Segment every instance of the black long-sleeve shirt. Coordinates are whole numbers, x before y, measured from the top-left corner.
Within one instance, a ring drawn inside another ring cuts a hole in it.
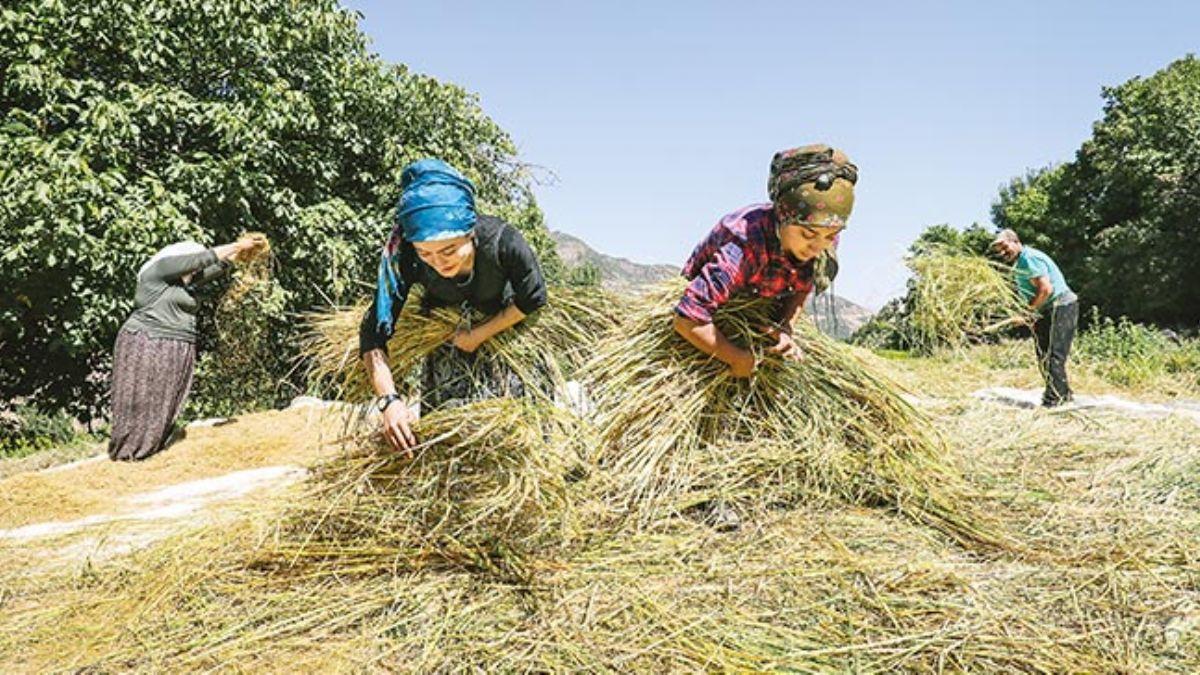
[[[215,250],[209,249],[196,253],[165,257],[154,262],[139,276],[135,296],[136,309],[125,322],[124,329],[142,332],[151,337],[196,342],[196,316],[198,302],[194,294],[196,288],[225,274],[230,264],[218,260]],[[190,274],[194,275],[185,285],[183,278]]]
[[[466,278],[446,279],[419,258],[412,244],[405,241],[398,254],[397,269],[402,295],[392,303],[390,329],[377,320],[377,305],[373,300],[360,323],[360,354],[376,349],[386,349],[410,287],[419,283],[424,289],[422,303],[425,308],[466,305],[488,316],[494,315],[512,304],[528,316],[547,303],[547,289],[537,258],[519,230],[496,217],[479,216],[475,227],[476,249],[473,269]]]

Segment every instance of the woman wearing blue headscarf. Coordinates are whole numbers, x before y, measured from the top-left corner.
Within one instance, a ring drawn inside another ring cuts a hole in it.
[[[422,308],[461,307],[465,315],[473,309],[491,318],[483,322],[459,329],[448,343],[431,354],[423,366],[420,398],[423,411],[496,396],[519,395],[524,391],[520,380],[497,364],[475,363],[474,352],[480,345],[542,307],[547,301],[546,287],[536,256],[518,230],[498,218],[476,214],[473,185],[455,169],[438,159],[425,159],[409,165],[402,174],[402,192],[397,210],[398,222],[386,244],[381,257],[376,294],[360,325],[360,354],[382,411],[384,437],[398,450],[407,450],[417,443],[410,426],[414,416],[397,394],[385,351],[412,285],[423,286]]]

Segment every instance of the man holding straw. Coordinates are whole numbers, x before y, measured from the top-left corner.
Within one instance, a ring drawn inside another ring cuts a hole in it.
[[[1016,232],[1010,229],[1000,231],[991,246],[1013,266],[1013,274],[1019,295],[1028,303],[1028,308],[1035,317],[1033,328],[1038,364],[1046,384],[1042,402],[1043,407],[1056,407],[1072,400],[1072,392],[1069,385],[1066,366],[1078,321],[1078,300],[1056,263],[1042,251],[1022,244]]]
[[[801,352],[791,335],[793,322],[823,271],[830,278],[837,272],[831,250],[851,213],[858,174],[856,166],[840,151],[822,143],[777,152],[772,160],[768,185],[770,203],[750,205],[723,217],[691,254],[682,272],[690,281],[675,310],[675,330],[696,348],[728,365],[732,376],[749,378],[758,366],[754,352],[731,342],[713,323],[713,314],[734,295],[745,294],[778,299],[775,326],[763,327],[777,342],[767,350],[788,359],[801,359]]]
[[[498,363],[477,363],[474,352],[489,339],[514,326],[547,303],[547,290],[536,256],[518,230],[498,218],[476,214],[473,184],[454,168],[438,159],[424,159],[407,166],[401,175],[402,191],[397,210],[398,223],[385,245],[380,262],[375,299],[365,313],[359,331],[360,354],[382,414],[384,436],[396,450],[409,450],[418,442],[411,428],[414,416],[397,392],[387,356],[387,346],[413,284],[423,286],[422,309],[461,307],[466,318],[475,310],[490,318],[479,323],[460,325],[445,344],[427,356],[422,373],[421,396],[424,411],[497,396],[523,394],[521,379]]]

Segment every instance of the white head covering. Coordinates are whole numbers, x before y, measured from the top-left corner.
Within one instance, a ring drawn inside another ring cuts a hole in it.
[[[147,260],[140,268],[138,272],[139,281],[146,270],[154,263],[161,259],[168,257],[198,253],[206,250],[206,247],[194,241],[189,240],[171,244],[161,249]]]

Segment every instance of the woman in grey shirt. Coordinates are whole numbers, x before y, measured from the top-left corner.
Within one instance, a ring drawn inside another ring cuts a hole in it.
[[[135,299],[136,308],[119,332],[115,348],[111,395],[112,425],[108,453],[112,460],[142,460],[160,451],[166,443],[191,386],[196,356],[196,314],[199,305],[195,293],[198,288],[226,274],[231,262],[242,259],[265,242],[244,237],[236,242],[208,249],[195,242],[181,242],[162,249],[139,269]]]

